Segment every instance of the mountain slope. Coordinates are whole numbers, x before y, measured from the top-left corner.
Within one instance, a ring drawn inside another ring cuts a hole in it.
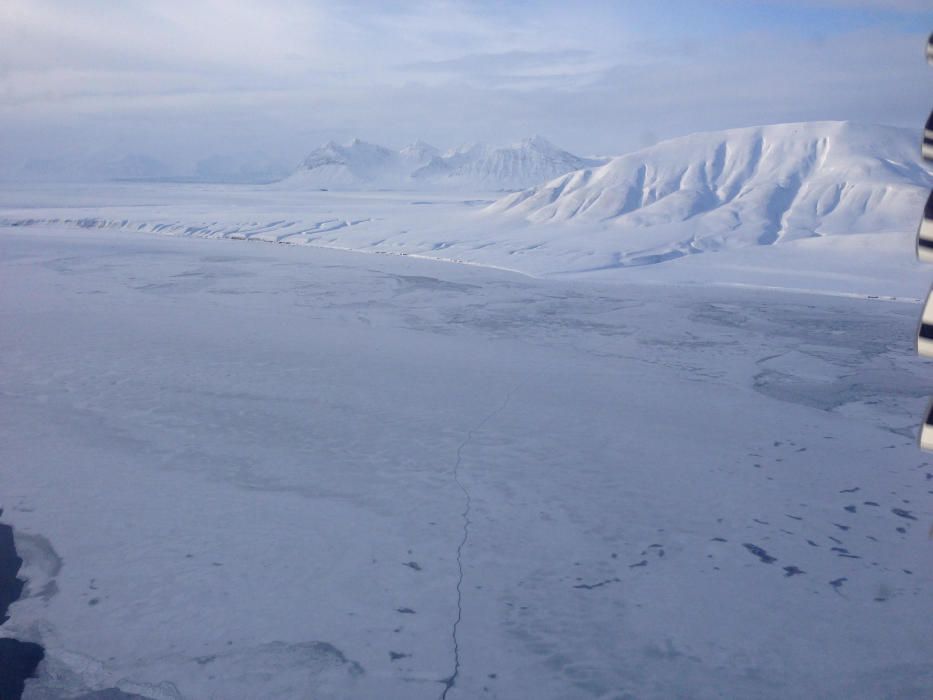
[[[428,165],[413,173],[413,178],[419,181],[448,186],[465,186],[483,189],[522,189],[574,170],[603,164],[603,161],[581,158],[556,147],[540,136],[536,136],[504,148],[491,148],[480,146],[458,151],[441,158],[436,158]]]
[[[507,196],[490,206],[486,212],[508,219],[523,219],[533,223],[574,222],[626,234],[620,245],[651,262],[657,254],[668,258],[699,251],[777,242],[829,234],[901,231],[916,228],[925,188],[933,187],[933,177],[920,161],[916,134],[908,130],[843,122],[816,122],[758,127],[690,135],[616,158],[603,166],[570,173],[539,186]]]
[[[285,180],[293,185],[326,188],[354,188],[379,187],[396,182],[405,176],[405,159],[400,153],[381,146],[355,139],[346,145],[340,145],[332,141],[314,150],[305,158],[297,172]]]

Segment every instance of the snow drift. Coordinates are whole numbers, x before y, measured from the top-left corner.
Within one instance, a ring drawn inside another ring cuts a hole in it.
[[[564,222],[603,226],[608,230],[628,233],[643,246],[642,253],[654,252],[668,259],[689,253],[833,234],[902,231],[915,229],[923,204],[924,190],[933,187],[933,177],[919,157],[916,134],[908,130],[843,122],[817,122],[776,125],[696,134],[668,141],[615,159],[600,167],[582,169],[501,199],[486,210],[490,214],[537,223]]]

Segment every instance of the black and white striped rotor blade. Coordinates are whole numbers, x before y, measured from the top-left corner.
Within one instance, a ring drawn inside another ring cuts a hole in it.
[[[923,262],[933,263],[933,191],[931,191],[923,211],[923,217],[918,228],[917,243],[917,259]]]
[[[931,289],[923,308],[917,335],[917,351],[919,355],[933,358],[933,289]]]
[[[931,34],[928,40],[926,48],[926,57],[929,64],[933,65],[933,34]]]
[[[933,161],[933,113],[932,111],[924,127],[922,146],[921,152],[924,159]]]
[[[919,439],[920,448],[925,451],[933,452],[933,400],[928,405],[925,415],[924,421],[920,428]]]

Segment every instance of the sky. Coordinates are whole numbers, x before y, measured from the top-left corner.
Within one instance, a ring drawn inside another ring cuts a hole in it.
[[[0,5],[0,170],[9,174],[29,163],[104,160],[139,154],[162,161],[173,173],[191,173],[199,161],[212,157],[297,164],[308,151],[327,140],[364,139],[398,148],[419,138],[442,148],[478,141],[506,144],[537,133],[580,155],[619,154],[686,133],[789,121],[841,119],[919,128],[933,105],[933,71],[922,58],[925,41],[933,26],[933,0],[828,0],[769,2],[754,0],[575,0],[444,0],[400,2],[385,0],[1,0]]]

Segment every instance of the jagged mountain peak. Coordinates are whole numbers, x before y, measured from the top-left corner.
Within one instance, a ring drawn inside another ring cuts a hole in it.
[[[520,189],[570,171],[595,164],[593,160],[580,158],[558,148],[540,136],[534,136],[509,146],[494,149],[482,143],[466,144],[443,154],[430,144],[418,141],[397,151],[355,139],[345,146],[339,146],[331,142],[313,151],[307,156],[298,172],[287,180],[288,185],[353,188],[357,189],[374,187],[401,189],[443,187],[476,190],[511,190]]]
[[[538,134],[532,136],[524,138],[514,143],[512,147],[518,149],[532,149],[542,151],[562,151],[546,138]]]

